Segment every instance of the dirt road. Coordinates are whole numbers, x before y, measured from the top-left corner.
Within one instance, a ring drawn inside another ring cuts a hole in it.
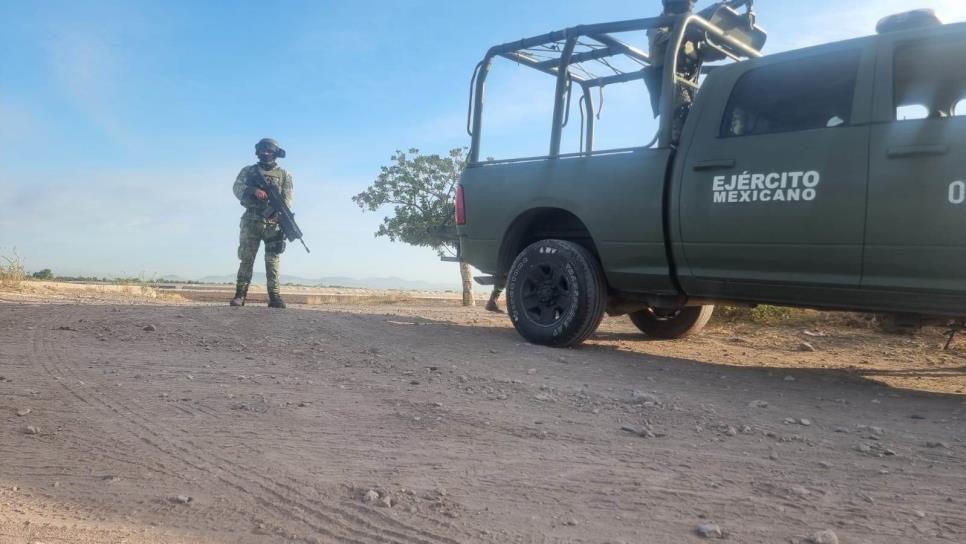
[[[870,333],[807,331],[713,330],[690,345],[643,341],[621,320],[610,320],[589,346],[576,350],[552,350],[522,343],[505,319],[458,308],[381,306],[294,308],[284,312],[192,304],[141,305],[0,303],[0,542],[260,543],[265,542],[401,543],[682,543],[703,541],[697,527],[740,543],[807,543],[817,531],[832,530],[843,543],[966,542],[966,356],[937,351],[941,338],[887,339]],[[847,348],[847,335],[865,336],[860,348]]]

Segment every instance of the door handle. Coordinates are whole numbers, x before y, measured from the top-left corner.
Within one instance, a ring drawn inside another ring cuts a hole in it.
[[[695,171],[704,171],[728,169],[732,169],[735,167],[736,163],[734,159],[719,159],[717,160],[709,160],[696,162],[692,169]]]
[[[888,158],[909,158],[927,156],[937,156],[947,154],[950,150],[948,145],[944,144],[934,144],[930,145],[922,145],[902,146],[892,147],[888,149],[887,154]]]

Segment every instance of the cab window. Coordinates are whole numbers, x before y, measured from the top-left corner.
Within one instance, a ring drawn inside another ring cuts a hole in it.
[[[942,119],[966,114],[966,47],[962,41],[944,41],[942,42],[916,43],[901,45],[896,49],[894,70],[895,76],[895,108],[897,121],[920,119]]]
[[[850,125],[858,70],[861,56],[859,50],[849,50],[780,63],[751,70],[740,78],[735,87],[726,109],[721,129],[721,137],[735,137],[840,127]]]
[[[900,121],[924,119],[928,118],[931,110],[926,106],[922,104],[909,104],[896,107],[896,119]]]

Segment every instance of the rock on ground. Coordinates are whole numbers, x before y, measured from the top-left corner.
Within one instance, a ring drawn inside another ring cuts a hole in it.
[[[704,538],[723,538],[723,533],[721,529],[717,524],[710,522],[706,522],[699,525],[695,530],[698,535]]]
[[[811,544],[839,544],[839,540],[835,532],[831,530],[823,530],[812,534],[807,541]]]

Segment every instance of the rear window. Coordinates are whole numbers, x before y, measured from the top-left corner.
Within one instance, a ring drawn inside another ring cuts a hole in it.
[[[860,60],[860,50],[850,50],[781,63],[752,70],[742,76],[736,85],[725,112],[721,130],[721,137],[736,137],[839,127],[850,125],[857,76]]]
[[[966,111],[963,103],[966,98],[966,44],[959,40],[938,42],[906,44],[898,47],[895,54],[895,102],[896,120],[939,119],[963,115]]]

